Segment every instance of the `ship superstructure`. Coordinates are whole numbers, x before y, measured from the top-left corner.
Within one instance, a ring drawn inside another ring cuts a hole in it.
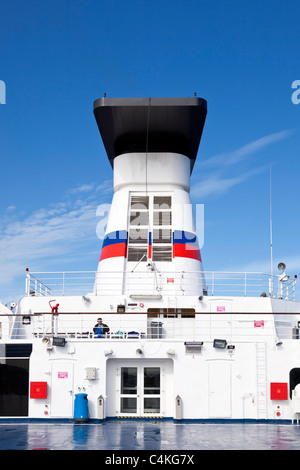
[[[114,175],[114,193],[97,271],[91,272],[33,273],[27,270],[25,296],[10,310],[1,306],[0,337],[0,417],[24,417],[40,419],[71,419],[82,420],[124,417],[189,419],[292,420],[299,414],[300,354],[299,327],[300,305],[295,296],[296,277],[287,276],[284,264],[278,275],[259,273],[230,273],[204,272],[190,196],[190,177],[196,159],[207,112],[206,100],[194,98],[103,98],[94,102],[94,114]]]

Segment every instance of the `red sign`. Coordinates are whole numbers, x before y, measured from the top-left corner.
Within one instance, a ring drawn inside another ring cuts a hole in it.
[[[39,399],[46,399],[47,397],[47,382],[30,382],[30,398]]]
[[[286,383],[270,383],[270,396],[271,400],[287,400],[288,398],[288,384]]]

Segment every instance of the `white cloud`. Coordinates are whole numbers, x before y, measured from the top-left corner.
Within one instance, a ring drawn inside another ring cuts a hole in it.
[[[6,211],[10,212],[16,210],[16,206],[12,205],[11,205],[7,207],[6,210]]]
[[[192,198],[198,198],[203,199],[211,195],[218,196],[224,193],[233,187],[244,182],[254,176],[265,171],[267,167],[261,167],[254,170],[250,170],[243,173],[237,176],[233,177],[226,177],[222,176],[222,172],[216,173],[211,175],[199,182],[193,185],[191,189],[191,194]]]
[[[41,269],[44,263],[48,266],[52,264],[54,260],[74,258],[74,254],[78,253],[78,258],[86,250],[90,250],[94,247],[101,244],[97,238],[96,229],[99,218],[96,214],[97,207],[108,199],[109,182],[103,182],[100,201],[96,193],[99,186],[93,185],[82,185],[79,191],[67,191],[65,200],[44,208],[40,208],[26,217],[22,216],[11,218],[6,217],[5,222],[0,225],[0,282],[6,285],[14,280],[18,275],[24,275],[25,267],[37,266]],[[77,195],[81,192],[85,193],[85,198],[79,199]],[[95,257],[95,266],[98,261]]]
[[[229,152],[225,152],[221,154],[216,155],[205,160],[201,164],[202,169],[212,168],[220,165],[223,166],[233,165],[245,160],[247,157],[261,150],[270,145],[280,141],[289,137],[292,135],[293,131],[289,130],[282,131],[265,136],[247,144],[233,151]]]
[[[267,170],[267,166],[262,166],[258,167],[253,170],[253,162],[251,168],[247,168],[247,159],[249,156],[259,152],[268,146],[291,136],[293,132],[290,130],[283,131],[268,135],[247,144],[231,152],[227,152],[219,154],[200,162],[199,167],[200,174],[194,174],[191,187],[191,196],[194,198],[204,198],[210,196],[219,196],[237,185],[246,181],[254,176]]]

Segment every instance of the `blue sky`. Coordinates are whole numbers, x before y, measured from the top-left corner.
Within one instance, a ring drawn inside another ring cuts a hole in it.
[[[0,104],[0,147],[1,169],[0,228],[0,299],[4,302],[15,300],[24,292],[26,266],[32,271],[96,270],[102,244],[95,231],[100,220],[96,213],[97,206],[110,202],[112,195],[112,173],[93,115],[93,101],[107,93],[108,97],[169,96],[193,96],[195,92],[208,101],[208,115],[192,179],[193,189],[191,193],[194,204],[205,204],[205,228],[202,254],[205,270],[270,271],[269,208],[269,178],[272,165],[273,244],[274,265],[284,260],[291,275],[300,273],[299,219],[300,131],[300,106],[292,103],[292,82],[300,79],[299,55],[300,33],[299,21],[300,5],[291,1],[185,0],[42,0],[0,0],[0,79],[6,83],[6,104]]]

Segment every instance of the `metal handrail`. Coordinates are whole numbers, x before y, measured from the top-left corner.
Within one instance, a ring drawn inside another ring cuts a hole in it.
[[[208,341],[215,337],[216,332],[230,342],[231,339],[240,340],[251,340],[264,337],[265,339],[280,336],[280,339],[299,339],[298,314],[280,315],[277,319],[276,315],[246,313],[228,313],[220,316],[212,313],[200,313],[193,318],[177,317],[165,317],[147,318],[147,313],[139,318],[134,314],[119,315],[107,314],[102,314],[103,321],[109,325],[110,333],[99,336],[92,331],[98,314],[78,313],[54,316],[50,313],[25,315],[17,314],[0,314],[0,341],[10,340],[30,341],[43,340],[44,336],[50,340],[54,337],[64,337],[68,340],[77,341],[95,341],[112,340],[116,341],[139,340],[161,340]],[[24,324],[24,316],[27,321]]]
[[[287,277],[282,282],[282,276],[259,272],[199,271],[162,272],[144,271],[127,272],[79,271],[67,271],[63,272],[26,272],[26,295],[42,296],[59,295],[83,295],[87,293],[94,293],[98,295],[133,294],[137,288],[145,293],[156,293],[182,295],[199,295],[202,289],[204,295],[208,295],[265,296],[296,301],[296,278]],[[120,293],[120,284],[123,288]]]

